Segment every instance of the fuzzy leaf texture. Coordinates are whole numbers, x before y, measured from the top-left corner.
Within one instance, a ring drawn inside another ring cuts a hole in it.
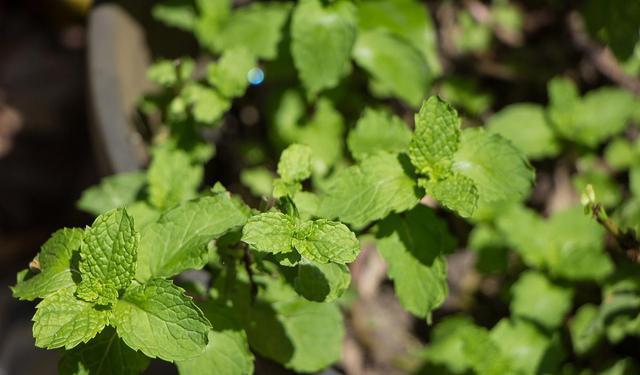
[[[48,296],[37,305],[34,317],[33,334],[38,347],[50,349],[63,347],[68,350],[82,343],[86,343],[102,330],[109,322],[110,310],[100,309],[88,302],[79,299],[74,295],[75,287],[71,286],[60,290]]]
[[[159,358],[169,361],[176,361],[185,360],[196,357],[205,350],[208,340],[208,333],[210,329],[210,324],[198,307],[184,294],[184,290],[174,285],[171,281],[162,279],[153,279],[142,285],[137,284],[130,288],[114,307],[110,323],[115,325],[117,333],[128,346],[143,353],[152,358]]]
[[[71,268],[71,259],[74,252],[80,249],[84,232],[78,228],[65,228],[55,232],[51,237],[42,247],[37,259],[40,265],[40,272],[36,273],[24,269],[20,275],[23,275],[12,289],[13,296],[23,300],[33,300],[37,298],[42,298],[61,289],[75,285],[72,273],[78,271]]]
[[[84,300],[103,305],[113,304],[118,297],[119,292],[127,288],[130,284],[135,272],[138,246],[140,235],[135,231],[133,220],[127,213],[125,209],[115,209],[99,216],[90,227],[86,229],[80,251],[79,269],[82,280],[78,286],[77,295]]]
[[[275,254],[286,253],[292,251],[292,242],[296,225],[293,218],[280,212],[265,212],[251,217],[243,228],[243,233],[242,240],[258,251],[266,252]]]
[[[136,275],[137,280],[144,281],[154,277],[169,277],[191,268],[202,268],[207,262],[207,242],[218,238],[227,232],[241,227],[246,222],[248,215],[245,208],[231,198],[227,192],[222,192],[211,196],[207,196],[191,201],[183,203],[162,214],[158,221],[147,226],[142,230]]]
[[[292,144],[282,152],[277,168],[278,173],[284,181],[293,182],[301,181],[311,176],[311,162],[312,150],[309,146],[296,144]]]
[[[355,235],[348,227],[341,223],[322,219],[304,222],[297,226],[292,244],[300,254],[307,259],[320,263],[327,263],[331,262],[343,264],[354,261],[360,250],[360,245]]]
[[[293,13],[291,24],[291,51],[296,69],[309,98],[315,98],[319,92],[325,89],[335,87],[339,82],[340,78],[346,74],[350,66],[349,59],[355,38],[356,30],[354,8],[352,3],[340,0],[324,8],[320,0],[301,0],[297,5]]]
[[[445,177],[450,170],[454,154],[458,150],[460,142],[460,120],[455,109],[435,95],[424,102],[420,110],[415,116],[415,127],[414,134],[409,146],[409,157],[417,170],[435,180]]]

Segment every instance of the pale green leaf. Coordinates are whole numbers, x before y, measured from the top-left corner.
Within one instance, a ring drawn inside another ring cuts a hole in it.
[[[137,253],[140,236],[134,228],[133,220],[127,213],[125,209],[120,208],[108,212],[99,216],[90,227],[86,229],[80,249],[79,269],[81,278],[77,293],[79,297],[87,301],[102,304],[111,304],[118,298],[118,293],[129,286],[136,270]]]
[[[340,79],[349,69],[349,60],[355,37],[355,26],[354,6],[348,1],[338,1],[326,7],[323,6],[320,0],[301,0],[297,5],[293,13],[291,24],[291,51],[294,63],[301,81],[306,90],[308,97],[313,98],[322,90],[334,87],[338,84]]]
[[[292,251],[292,242],[295,231],[295,222],[292,217],[279,212],[266,212],[251,217],[244,226],[242,232],[242,240],[258,251],[266,252],[275,254],[288,252]]]
[[[432,76],[428,66],[424,59],[416,48],[407,42],[383,30],[378,29],[359,33],[353,51],[353,57],[356,63],[368,72],[372,77],[374,94],[385,97],[398,97],[412,106],[417,107],[427,94]]]
[[[181,91],[179,99],[184,100],[187,104],[191,106],[191,111],[194,119],[198,122],[214,127],[221,118],[231,107],[231,102],[215,90],[206,86],[197,83],[193,83],[188,85]]]
[[[292,144],[286,149],[281,154],[277,169],[278,173],[283,180],[288,181],[301,181],[307,179],[311,174],[311,162],[312,150],[309,146],[297,144]]]
[[[423,3],[413,0],[375,0],[358,2],[358,29],[363,30],[383,29],[405,39],[421,52],[431,71],[435,74],[440,74],[442,69],[438,54],[437,33],[427,7]]]
[[[429,195],[446,207],[456,212],[463,217],[471,217],[476,210],[478,206],[479,195],[477,187],[471,179],[459,173],[454,173],[441,180],[435,181],[431,181],[423,179],[419,181],[425,189]]]
[[[557,132],[564,138],[593,148],[608,138],[622,131],[633,116],[639,101],[634,95],[622,89],[614,87],[604,87],[588,92],[583,98],[579,97],[575,85],[568,79],[556,78],[549,83],[549,94],[550,98],[549,117]]]
[[[256,59],[249,50],[241,47],[226,50],[222,55],[218,61],[209,65],[207,79],[213,85],[225,96],[229,98],[239,97],[243,95],[249,83],[247,76],[250,70],[255,67],[257,63]]]
[[[348,267],[344,264],[328,263],[324,264],[320,263],[304,262],[297,265],[297,275],[294,281],[294,287],[299,294],[310,301],[321,302],[331,302],[340,297],[350,285],[351,277]]]
[[[432,179],[438,179],[446,176],[449,171],[455,153],[458,149],[460,142],[460,120],[455,109],[435,95],[424,102],[420,110],[415,116],[415,130],[409,146],[409,156],[416,169],[421,173],[429,175]]]
[[[293,245],[300,254],[307,259],[319,263],[338,263],[342,264],[354,261],[360,250],[360,245],[354,233],[350,231],[348,227],[341,223],[322,219],[304,222],[296,226],[293,242]]]
[[[245,223],[248,217],[246,210],[234,201],[227,192],[217,194],[184,203],[164,213],[156,222],[149,225],[141,231],[141,240],[138,252],[138,264],[135,278],[141,282],[152,277],[169,277],[191,268],[202,268],[207,262],[207,243],[221,236],[229,231],[237,229]]]
[[[572,305],[572,300],[573,292],[570,288],[555,284],[546,278],[543,274],[532,271],[526,271],[511,288],[511,293],[513,296],[511,303],[511,311],[514,316],[521,317],[537,323],[548,330],[552,330],[560,326]]]
[[[203,167],[200,165],[192,165],[191,160],[188,154],[182,150],[173,148],[168,145],[153,148],[153,158],[147,173],[148,185],[149,202],[157,208],[161,210],[172,207],[181,202],[195,197],[197,193],[198,188],[202,182],[203,174]]]
[[[553,130],[548,122],[544,108],[540,105],[528,103],[517,103],[504,108],[492,116],[487,122],[486,127],[491,131],[499,134],[509,140],[529,157],[533,159],[537,159],[555,156],[560,150],[560,146],[554,135]]]
[[[362,160],[359,164],[345,169],[337,173],[328,183],[326,194],[322,197],[318,214],[323,217],[332,218],[338,218],[343,222],[359,227],[363,227],[372,221],[384,218],[390,213],[406,211],[416,205],[422,196],[411,173],[412,168],[406,156],[402,154],[398,155],[382,152]]]
[[[152,7],[151,12],[154,18],[170,26],[187,31],[192,31],[196,23],[196,13],[194,8],[190,2],[182,0],[170,0],[168,1],[164,1]]]
[[[277,301],[272,303],[262,300],[252,306],[245,327],[251,348],[261,355],[276,361],[291,369],[300,372],[316,372],[329,366],[340,359],[342,343],[345,334],[342,316],[337,306],[331,303],[319,303],[307,301],[299,297],[292,290],[288,289],[277,295]]]
[[[82,344],[69,351],[65,351],[59,364],[59,373],[63,375],[135,375],[139,374],[146,369],[149,363],[149,358],[140,353],[129,348],[117,335],[114,329],[107,328],[92,340],[86,344]]]
[[[513,320],[503,319],[492,329],[490,335],[492,339],[497,345],[505,357],[509,359],[513,369],[519,374],[554,374],[558,373],[560,365],[565,356],[558,336],[548,337],[533,324],[525,320]]]
[[[281,39],[282,29],[288,17],[291,6],[285,3],[263,3],[255,2],[246,6],[240,7],[232,12],[228,18],[218,22],[219,31],[209,36],[210,42],[207,44],[212,46],[216,52],[225,51],[239,47],[242,47],[254,54],[257,58],[270,60],[276,58],[278,45]]]
[[[253,195],[260,197],[263,196],[268,196],[271,194],[275,177],[271,171],[264,167],[258,167],[254,168],[247,168],[243,169],[240,175],[240,182],[249,189]]]
[[[78,272],[71,269],[71,259],[75,251],[80,249],[84,232],[79,228],[65,228],[57,231],[42,245],[41,250],[37,258],[40,266],[39,272],[35,273],[28,270],[24,270],[24,277],[21,277],[15,286],[11,288],[14,297],[23,300],[33,300],[37,298],[43,298],[52,293],[64,288],[75,285],[71,272]]]
[[[81,343],[89,341],[105,327],[109,321],[110,310],[100,309],[88,302],[82,301],[74,296],[75,287],[71,286],[49,295],[36,306],[36,312],[33,318],[33,333],[36,346],[49,349],[63,347],[69,350]]]
[[[402,215],[392,215],[383,220],[379,225],[377,236],[378,249],[388,265],[388,275],[394,281],[395,291],[402,305],[413,314],[420,317],[427,317],[432,311],[443,303],[448,292],[444,254],[451,252],[454,248],[455,242],[448,232],[446,224],[438,218],[431,208],[420,205]]]
[[[361,160],[380,151],[397,152],[403,152],[407,150],[411,137],[411,132],[405,123],[398,117],[382,110],[376,110],[367,108],[357,123],[355,128],[349,133],[347,141],[349,149],[353,157],[357,160]]]
[[[77,203],[78,208],[97,216],[112,209],[123,207],[136,201],[140,196],[143,188],[146,183],[146,176],[144,172],[136,171],[123,173],[103,178],[100,183],[85,190]]]
[[[522,152],[500,135],[488,133],[482,129],[465,129],[460,139],[460,147],[454,156],[453,171],[471,179],[477,188],[479,204],[500,201],[510,201],[524,198],[528,194],[533,182],[535,173],[533,169]]]
[[[249,349],[246,335],[240,324],[236,321],[236,317],[230,309],[210,302],[202,305],[205,316],[213,325],[213,329],[209,331],[207,348],[200,356],[184,361],[176,362],[180,375],[222,374],[229,375],[248,375],[254,373],[253,356]]]
[[[207,338],[211,325],[200,310],[184,292],[170,281],[162,279],[153,279],[142,285],[137,284],[130,288],[114,307],[110,321],[116,328],[118,334],[128,346],[143,353],[152,358],[159,358],[169,361],[179,361],[197,357],[204,351],[208,342]]]

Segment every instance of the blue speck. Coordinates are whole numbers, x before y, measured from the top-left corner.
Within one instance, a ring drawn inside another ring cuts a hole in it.
[[[265,75],[262,69],[255,67],[257,68],[252,68],[247,74],[247,78],[248,82],[252,85],[258,85],[260,84],[264,81]]]

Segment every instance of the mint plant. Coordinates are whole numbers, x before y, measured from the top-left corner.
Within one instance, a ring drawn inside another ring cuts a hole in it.
[[[547,83],[547,102],[519,102],[494,108],[494,96],[472,78],[448,72],[447,62],[488,53],[494,43],[519,47],[526,31],[522,7],[511,1],[442,3],[440,28],[453,27],[451,35],[437,28],[429,9],[416,0],[256,2],[235,6],[228,0],[164,1],[151,9],[158,21],[194,34],[204,56],[157,60],[147,74],[157,88],[140,99],[140,109],[151,132],[148,168],[107,177],[81,195],[77,207],[97,217],[89,227],[59,229],[43,246],[29,268],[20,272],[12,289],[15,298],[37,301],[33,330],[36,347],[64,350],[58,370],[65,374],[134,374],[144,372],[153,358],[174,363],[180,374],[251,374],[265,358],[298,373],[315,373],[341,362],[344,342],[352,343],[363,328],[353,323],[365,259],[378,256],[394,299],[429,335],[412,341],[411,354],[393,363],[401,373],[484,374],[633,374],[635,358],[620,353],[622,342],[640,337],[637,230],[640,217],[640,153],[633,126],[640,121],[638,95],[611,84],[580,93],[584,85],[554,71]],[[608,20],[597,34],[605,41],[622,37],[606,33]],[[470,256],[475,266],[460,269],[459,258]],[[607,362],[598,363],[597,350],[605,348]],[[377,341],[360,339],[367,350]],[[576,197],[585,191],[583,208]]]

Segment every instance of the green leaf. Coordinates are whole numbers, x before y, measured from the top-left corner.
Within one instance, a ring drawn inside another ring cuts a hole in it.
[[[293,241],[293,245],[300,254],[307,259],[319,263],[338,263],[342,264],[354,261],[360,250],[360,245],[354,233],[349,230],[344,224],[323,219],[318,220],[303,222],[296,227]]]
[[[207,45],[213,47],[214,51],[225,51],[239,47],[242,47],[254,54],[257,58],[269,60],[276,58],[278,45],[281,39],[282,29],[287,20],[291,5],[284,3],[252,3],[234,10],[228,18],[218,22],[219,31],[209,35],[210,41]]]
[[[435,180],[445,177],[450,169],[453,158],[460,145],[460,120],[455,109],[435,95],[424,102],[420,110],[415,116],[415,130],[409,146],[409,156],[414,166],[420,173],[428,175]]]
[[[351,280],[351,276],[348,268],[345,264],[328,263],[324,264],[320,263],[304,262],[297,265],[297,275],[294,281],[295,290],[302,296],[310,301],[321,302],[332,302],[341,296],[349,286]]]
[[[275,254],[286,253],[292,251],[292,242],[295,230],[296,223],[292,217],[279,212],[266,212],[251,217],[244,226],[242,232],[242,240],[258,251],[266,252]]]
[[[243,375],[252,374],[254,369],[253,356],[249,349],[245,332],[237,321],[232,311],[228,308],[210,302],[202,305],[203,311],[207,319],[213,323],[213,329],[208,332],[208,343],[205,350],[200,356],[184,361],[176,362],[180,375],[197,375],[209,373],[231,375]]]
[[[431,181],[424,179],[420,179],[419,182],[432,197],[437,200],[446,207],[456,212],[463,217],[471,217],[476,210],[478,206],[479,195],[477,187],[471,179],[458,173],[454,173],[441,180],[437,181]]]
[[[439,368],[445,367],[441,371],[446,370],[453,374],[463,374],[470,366],[468,359],[464,351],[463,332],[469,329],[474,329],[474,324],[468,317],[460,315],[451,315],[446,317],[434,327],[431,332],[429,345],[424,350],[423,355],[427,361],[427,367],[419,373],[429,374],[438,372],[429,368],[430,365],[435,365]],[[443,374],[448,374],[448,372],[443,372]]]
[[[596,221],[586,215],[581,207],[575,207],[561,211],[553,215],[549,220],[545,221],[531,210],[517,206],[503,210],[497,218],[497,226],[508,242],[523,259],[526,264],[532,267],[549,270],[553,276],[574,280],[601,280],[613,271],[613,263],[605,253],[603,248],[604,230]]]
[[[113,304],[118,297],[118,293],[129,286],[136,270],[136,258],[140,236],[134,228],[133,220],[123,208],[113,210],[99,216],[90,227],[86,229],[80,251],[79,269],[82,280],[78,286],[77,295],[84,300],[103,305]]]
[[[622,131],[633,116],[638,104],[638,99],[625,90],[613,87],[603,87],[589,92],[582,98],[578,97],[577,89],[571,81],[563,78],[556,78],[549,83],[549,94],[550,98],[549,117],[557,132],[564,138],[593,148],[610,137]]]
[[[306,179],[311,176],[311,162],[312,150],[309,146],[297,144],[292,144],[286,149],[281,154],[277,169],[279,176],[285,181],[301,181]]]
[[[320,175],[326,175],[330,168],[342,158],[344,139],[344,121],[340,112],[335,109],[332,103],[328,99],[320,98],[317,102],[316,109],[311,120],[297,130],[294,141],[298,143],[307,145],[312,148],[312,167],[314,172]]]
[[[598,324],[598,317],[599,311],[597,306],[590,304],[585,304],[580,307],[573,318],[569,323],[569,330],[571,337],[574,352],[579,355],[582,356],[587,354],[596,347],[603,337],[602,327]]]
[[[355,128],[349,133],[347,141],[349,149],[353,157],[357,160],[361,160],[380,151],[387,151],[393,153],[406,151],[411,138],[411,132],[406,125],[400,118],[385,111],[367,108],[357,123]]]
[[[504,108],[492,116],[485,126],[491,131],[499,134],[510,141],[530,158],[536,159],[556,156],[560,150],[560,146],[555,137],[552,129],[546,118],[545,109],[539,105],[530,103],[517,103]]]
[[[624,138],[616,138],[607,145],[604,151],[604,155],[608,165],[617,171],[618,171],[630,168],[632,164],[634,164],[637,158],[636,152],[630,142]]]
[[[411,0],[375,0],[375,1],[358,2],[358,29],[363,30],[383,29],[408,41],[411,45],[419,50],[430,69],[434,74],[440,74],[442,69],[438,54],[437,33],[427,7],[419,1]]]
[[[474,116],[479,116],[486,112],[492,104],[493,100],[492,95],[485,90],[479,87],[477,80],[457,75],[452,75],[445,79],[442,83],[439,89],[439,94],[444,100]]]
[[[211,325],[191,299],[184,294],[184,290],[176,286],[170,281],[162,279],[153,279],[142,285],[137,284],[130,288],[114,307],[110,323],[115,326],[118,334],[128,346],[143,353],[152,358],[159,358],[169,361],[181,361],[196,357],[204,351],[208,342],[207,338]]]
[[[417,49],[407,42],[383,30],[377,29],[375,30],[359,32],[353,51],[353,57],[356,63],[370,74],[373,79],[372,85],[374,93],[384,97],[394,96],[403,100],[413,107],[417,107],[426,96],[428,92],[432,75],[427,64]]]
[[[89,341],[105,327],[109,321],[110,310],[99,309],[91,303],[80,300],[74,296],[75,287],[71,286],[49,295],[36,306],[36,312],[33,318],[33,332],[36,347],[51,349],[63,347],[68,350],[81,343]]]
[[[140,281],[144,281],[154,277],[169,277],[191,268],[201,268],[207,263],[207,243],[230,231],[240,228],[246,222],[248,215],[245,209],[238,204],[230,197],[229,193],[224,192],[208,197],[204,197],[184,203],[164,213],[156,222],[145,227],[141,232],[141,240],[138,252],[138,263],[135,278]]]
[[[259,197],[271,195],[275,178],[273,173],[268,169],[264,167],[257,167],[253,168],[247,168],[243,169],[240,175],[240,180],[242,184],[250,190],[252,194]]]
[[[506,358],[510,360],[513,370],[520,374],[554,374],[558,373],[560,365],[564,359],[564,355],[559,336],[548,337],[531,323],[524,320],[513,320],[503,319],[492,329],[490,334],[492,339],[497,345]]]
[[[179,98],[191,106],[191,110],[194,119],[198,122],[214,127],[221,118],[231,107],[231,102],[217,91],[201,84],[192,83],[184,87],[180,94]]]
[[[95,215],[99,215],[113,209],[127,206],[135,201],[140,197],[142,189],[146,183],[146,176],[144,172],[139,171],[122,173],[104,178],[100,183],[85,190],[77,203],[78,208],[84,211]]]
[[[113,329],[107,327],[101,333],[88,343],[80,345],[69,351],[65,351],[59,365],[59,373],[63,375],[105,375],[110,374],[135,375],[139,374],[145,370],[149,363],[149,359],[140,353],[129,348],[117,335]]]
[[[323,6],[320,0],[301,0],[297,5],[293,13],[291,24],[291,51],[296,69],[309,98],[315,98],[319,92],[325,89],[334,87],[338,84],[340,79],[349,69],[349,60],[355,37],[355,27],[354,6],[348,1],[338,1],[326,7]]]
[[[583,13],[587,27],[592,35],[608,45],[621,61],[632,55],[635,46],[640,39],[639,35],[640,29],[640,5],[635,2],[630,2],[623,0],[587,0],[584,5]]]
[[[402,305],[413,314],[420,317],[427,317],[432,311],[443,303],[448,292],[446,276],[446,263],[443,255],[454,250],[455,242],[448,232],[446,224],[438,218],[430,208],[419,205],[402,215],[392,215],[383,220],[379,225],[377,236],[378,249],[388,265],[388,275],[394,281],[395,291]]]
[[[147,173],[149,198],[149,202],[157,208],[161,210],[172,207],[181,202],[195,197],[197,193],[198,188],[202,182],[203,174],[203,167],[200,165],[192,165],[191,160],[188,154],[182,150],[173,148],[167,144],[153,149],[153,158]]]
[[[243,95],[249,83],[247,76],[250,70],[254,68],[257,64],[256,59],[249,50],[241,47],[226,50],[217,62],[213,63],[208,66],[207,78],[210,84],[218,88],[221,94],[229,98],[239,97]]]
[[[78,228],[65,228],[55,232],[47,242],[41,246],[41,250],[37,258],[40,265],[40,272],[34,274],[24,269],[25,277],[20,279],[15,286],[11,288],[14,297],[23,300],[33,300],[37,298],[42,298],[61,289],[75,285],[71,272],[78,272],[71,269],[71,261],[74,251],[79,250],[84,233],[82,229]]]
[[[550,331],[559,327],[562,323],[572,304],[573,291],[569,288],[554,284],[542,274],[532,271],[526,271],[511,288],[511,292],[513,296],[511,303],[511,311],[513,315],[524,318],[537,323]]]
[[[471,179],[477,188],[480,204],[501,201],[510,201],[524,198],[528,194],[534,179],[534,171],[524,155],[508,141],[499,135],[489,133],[481,129],[465,129],[460,139],[460,146],[454,157],[453,171]]]
[[[250,311],[245,327],[251,348],[261,355],[276,361],[293,370],[300,372],[316,372],[329,366],[340,359],[344,329],[342,315],[337,306],[331,303],[323,303],[309,302],[294,295],[272,303],[261,301],[255,304]]]
[[[411,167],[405,155],[398,155],[382,152],[362,160],[359,164],[340,171],[328,182],[326,193],[321,199],[318,215],[323,217],[330,218],[338,218],[343,222],[350,224],[356,227],[362,227],[375,220],[382,219],[390,213],[406,211],[416,205],[422,196],[411,173]]]
[[[158,20],[170,26],[187,31],[192,31],[196,24],[196,17],[195,10],[189,2],[182,0],[170,0],[154,5],[151,10],[154,19]]]

